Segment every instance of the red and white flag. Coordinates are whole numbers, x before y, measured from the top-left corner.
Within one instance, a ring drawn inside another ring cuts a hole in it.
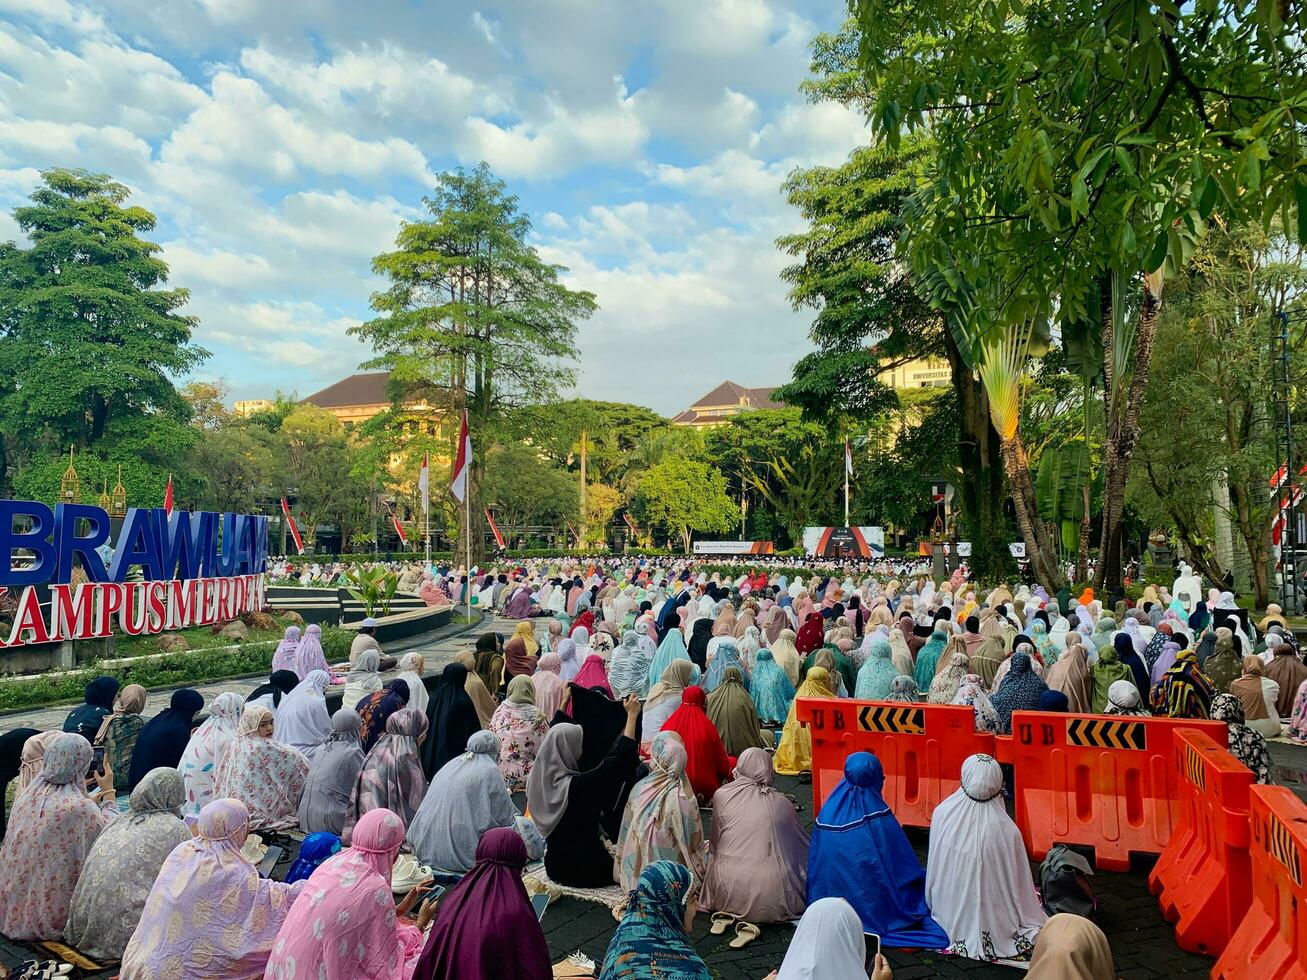
[[[304,554],[304,548],[300,532],[292,515],[287,499],[284,496],[281,500],[281,506],[283,514],[287,520],[289,529],[296,546],[298,554]]]
[[[407,548],[407,539],[402,527],[393,509],[389,509],[389,514],[392,525],[397,535],[402,546]]]
[[[485,513],[489,526],[494,536],[499,548],[503,549],[505,546],[505,540],[502,534],[499,530],[494,520],[489,508],[485,508]]]
[[[422,464],[418,481],[418,486],[420,490],[423,510],[424,515],[429,514],[429,461],[428,454],[424,453]]]
[[[847,438],[844,443],[845,459],[845,469],[846,475],[853,475],[853,463],[850,443]]]
[[[463,502],[467,496],[469,471],[472,458],[472,447],[469,430],[467,411],[463,412],[457,449],[452,474],[451,492],[459,502]]]
[[[170,472],[167,482],[163,506],[166,514],[171,515],[174,507],[174,494],[172,477]]]

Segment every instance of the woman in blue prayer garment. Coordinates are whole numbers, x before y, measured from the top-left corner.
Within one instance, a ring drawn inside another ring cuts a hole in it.
[[[904,832],[882,795],[884,773],[880,761],[870,752],[855,752],[845,760],[844,777],[823,805],[816,820],[809,853],[807,897],[809,905],[826,896],[846,899],[859,914],[865,931],[880,936],[883,946],[934,949],[946,949],[950,943],[945,932],[933,919],[924,896],[925,874]]]

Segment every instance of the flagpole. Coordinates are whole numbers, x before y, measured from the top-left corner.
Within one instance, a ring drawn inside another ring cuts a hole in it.
[[[845,527],[849,527],[849,475],[847,467],[845,471],[844,490],[844,515]]]
[[[845,441],[846,463],[844,470],[844,526],[849,527],[849,479],[851,467],[851,451],[850,444],[847,437]]]
[[[470,602],[471,598],[471,556],[472,552],[471,545],[470,502],[470,488],[465,488],[465,528],[466,550],[466,565],[467,581],[465,599],[468,618],[471,614]]]

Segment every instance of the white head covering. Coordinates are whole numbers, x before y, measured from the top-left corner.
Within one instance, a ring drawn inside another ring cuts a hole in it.
[[[847,901],[841,898],[827,897],[814,902],[803,914],[777,976],[777,980],[866,980],[867,974],[865,966],[866,950],[862,924],[857,913]]]
[[[991,958],[983,942],[986,937],[992,942],[992,954],[1000,958],[1016,958],[1022,949],[1029,950],[1047,918],[1035,894],[1026,852],[1019,830],[1005,810],[1002,798],[1003,778],[999,764],[992,757],[976,753],[963,762],[960,788],[938,805],[931,820],[931,856],[926,875],[926,899],[933,916],[948,935],[952,950],[975,959]]]
[[[330,674],[321,670],[314,670],[287,695],[274,719],[274,737],[277,741],[296,749],[309,758],[325,742],[332,732],[331,718],[325,703],[324,693],[330,682]]]
[[[1140,706],[1140,696],[1138,688],[1132,681],[1119,680],[1112,683],[1108,689],[1108,698],[1109,702],[1119,708],[1132,709]]]
[[[396,679],[402,680],[407,683],[410,695],[407,707],[414,707],[420,712],[425,714],[429,698],[429,694],[420,676],[417,672],[417,667],[422,658],[420,654],[410,652],[400,659],[398,664],[399,672]]]

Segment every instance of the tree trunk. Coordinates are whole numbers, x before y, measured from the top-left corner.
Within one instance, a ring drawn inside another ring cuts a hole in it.
[[[1009,577],[1015,569],[1008,545],[1011,539],[1011,530],[1003,507],[1006,498],[1000,438],[989,420],[987,401],[982,384],[976,380],[948,330],[944,328],[945,350],[950,365],[952,382],[958,398],[959,423],[958,438],[959,460],[963,475],[960,481],[961,511],[973,552],[966,562],[975,578],[986,581],[1000,581]]]
[[[1083,489],[1084,501],[1084,512],[1081,523],[1075,577],[1077,582],[1084,582],[1088,580],[1089,536],[1091,532],[1089,512],[1090,508],[1090,489],[1087,484]]]
[[[93,444],[103,438],[107,424],[108,410],[108,403],[104,398],[94,394],[91,398],[90,413],[90,419],[91,425],[89,442]]]
[[[1251,494],[1246,486],[1230,485],[1239,532],[1251,563],[1250,576],[1252,589],[1258,609],[1264,609],[1269,600],[1267,567],[1268,561],[1267,540],[1269,536],[1269,527],[1255,519]]]
[[[1040,520],[1025,450],[1019,434],[1002,443],[1002,455],[1018,523],[1024,541],[1031,568],[1037,581],[1051,591],[1059,590],[1065,582],[1055,550]]]
[[[1100,560],[1094,583],[1100,589],[1119,590],[1123,588],[1120,545],[1120,529],[1129,464],[1139,435],[1138,421],[1148,377],[1161,302],[1160,279],[1155,289],[1150,277],[1145,277],[1143,299],[1137,325],[1131,377],[1124,404],[1108,418],[1104,463],[1104,489],[1101,519]],[[1111,361],[1112,344],[1105,346],[1105,360]],[[1112,381],[1109,372],[1105,389],[1110,392]]]

